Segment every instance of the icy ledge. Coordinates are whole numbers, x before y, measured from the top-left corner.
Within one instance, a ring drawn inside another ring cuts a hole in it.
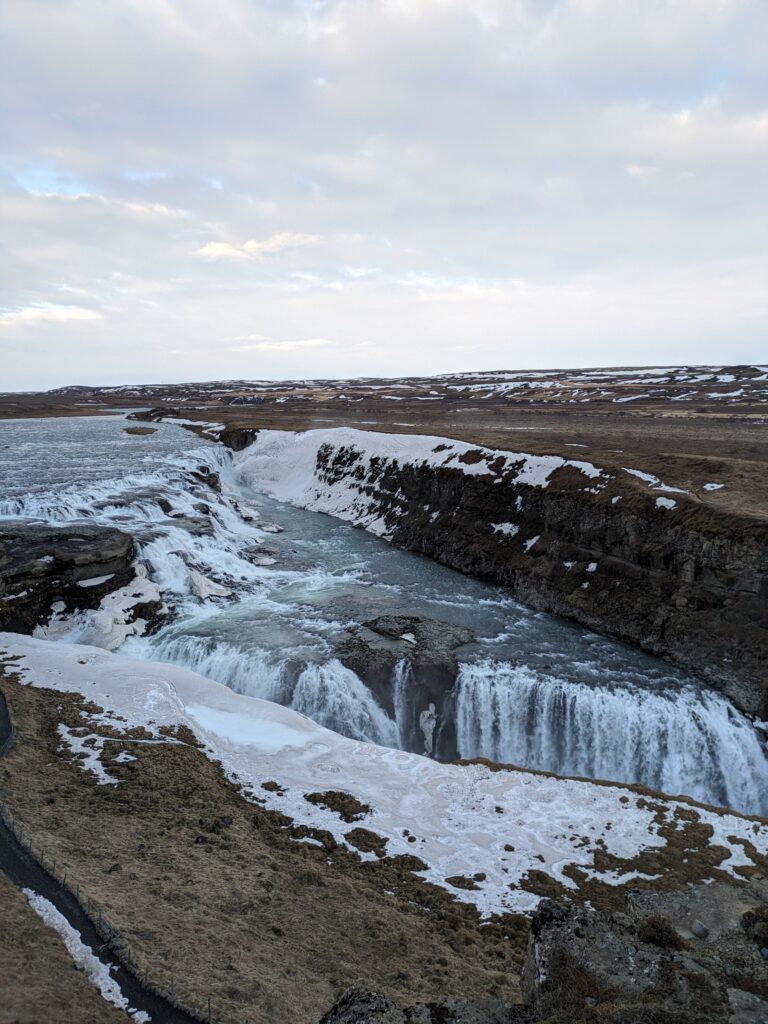
[[[582,867],[587,878],[618,885],[638,876],[630,862],[643,851],[664,853],[664,829],[686,827],[676,812],[692,817],[693,807],[673,800],[649,800],[620,787],[540,776],[522,771],[492,771],[481,765],[466,767],[442,764],[412,754],[346,739],[279,705],[238,694],[191,671],[170,665],[135,661],[97,649],[0,632],[0,661],[25,684],[81,694],[105,710],[123,716],[125,729],[143,725],[157,736],[159,727],[187,725],[245,794],[258,798],[302,824],[329,830],[340,843],[351,828],[331,810],[306,802],[305,793],[341,789],[372,809],[357,825],[386,837],[388,855],[414,854],[427,865],[421,876],[450,890],[459,899],[475,904],[484,913],[533,910],[539,899],[519,885],[529,871],[544,872],[571,889],[578,887],[565,871],[570,866]],[[733,874],[736,868],[752,866],[751,851],[763,857],[768,851],[768,824],[734,815],[695,808],[700,823],[712,827],[711,845],[725,848],[720,870]],[[447,880],[455,876],[477,876],[476,889],[456,888]],[[623,868],[594,866],[597,851],[603,865],[607,856],[621,859]],[[104,768],[86,764],[101,782],[110,781]],[[278,781],[281,790],[263,791],[261,782]]]

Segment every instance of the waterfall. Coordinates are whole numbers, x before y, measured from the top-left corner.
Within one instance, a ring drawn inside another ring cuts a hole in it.
[[[392,689],[395,721],[397,729],[398,741],[397,745],[402,749],[407,749],[408,696],[407,691],[408,683],[412,676],[413,671],[411,662],[407,659],[401,659],[394,667],[392,675]]]
[[[333,658],[325,664],[310,664],[305,667],[299,676],[290,706],[295,710],[301,712],[320,724],[351,738],[392,747],[399,747],[398,727],[395,723],[377,703],[372,694],[356,674]]]
[[[242,650],[228,643],[198,636],[177,636],[151,641],[140,638],[126,645],[125,651],[137,656],[182,666],[223,684],[239,693],[282,704],[347,737],[394,747],[400,746],[397,725],[378,704],[370,691],[356,674],[334,659],[321,664],[277,660],[266,651],[259,649]]]
[[[265,651],[256,649],[246,652],[226,642],[195,635],[177,635],[148,640],[141,638],[131,641],[124,647],[124,653],[154,661],[162,661],[181,666],[229,687],[237,693],[285,704],[290,701],[291,687],[286,671],[286,662],[277,662]]]
[[[604,685],[591,686],[533,672],[527,667],[487,661],[461,666],[458,682],[457,729],[460,757],[480,757],[566,775],[639,783],[672,795],[686,794],[702,801],[763,815],[768,814],[768,754],[756,726],[720,695],[686,686],[666,691]]]

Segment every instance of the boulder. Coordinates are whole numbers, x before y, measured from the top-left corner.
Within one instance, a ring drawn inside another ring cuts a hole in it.
[[[397,717],[406,749],[445,760],[457,757],[454,717],[452,711],[453,690],[459,670],[455,650],[472,641],[475,636],[470,629],[421,616],[389,614],[376,617],[349,631],[337,645],[336,654],[340,661],[358,675],[389,714]]]
[[[133,564],[134,546],[132,537],[118,529],[90,524],[69,525],[60,527],[17,521],[0,523],[0,630],[30,633],[50,616],[53,603],[58,603],[67,611],[98,607],[103,597],[132,581],[136,573]]]
[[[720,883],[692,886],[680,893],[641,892],[627,896],[625,912],[608,915],[590,908],[543,901],[533,918],[521,981],[522,996],[539,1018],[554,1022],[580,1020],[593,1010],[600,1020],[684,1021],[688,1024],[735,1024],[768,1020],[768,972],[745,923],[759,918],[768,908],[768,882],[758,880],[742,887]],[[620,1008],[619,1016],[613,1017],[613,1008]]]
[[[322,1017],[320,1024],[514,1024],[530,1021],[530,1015],[524,1007],[512,1006],[496,1001],[472,1001],[461,998],[448,997],[437,1002],[415,1004],[401,1009],[391,1000],[381,993],[360,987],[353,987],[344,992],[332,1009]]]

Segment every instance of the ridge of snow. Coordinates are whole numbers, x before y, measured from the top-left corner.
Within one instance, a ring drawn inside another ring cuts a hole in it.
[[[75,964],[98,990],[105,1001],[124,1011],[138,1024],[147,1024],[152,1018],[145,1012],[136,1010],[130,1007],[118,984],[111,975],[110,967],[97,958],[90,948],[83,942],[80,934],[50,901],[27,887],[23,891],[31,907],[42,920],[60,936]]]

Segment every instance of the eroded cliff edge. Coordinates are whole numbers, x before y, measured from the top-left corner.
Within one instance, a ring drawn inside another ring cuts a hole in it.
[[[768,717],[768,523],[763,519],[724,513],[650,475],[626,468],[617,472],[575,459],[500,451],[436,437],[396,435],[337,429],[302,432],[262,431],[251,446],[236,456],[239,471],[287,500],[346,519],[454,569],[504,585],[521,601],[636,645],[686,667],[729,696],[744,712]]]

